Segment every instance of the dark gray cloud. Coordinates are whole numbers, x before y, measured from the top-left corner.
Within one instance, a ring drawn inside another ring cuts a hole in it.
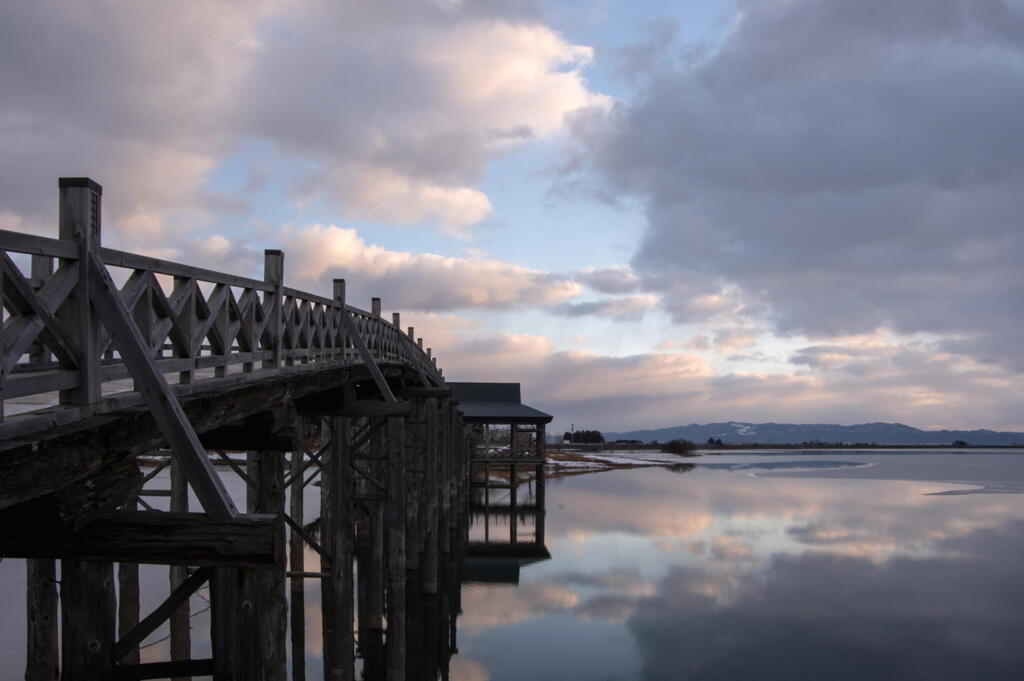
[[[1024,4],[1017,2],[952,0],[789,2],[739,2],[734,27],[720,42],[701,53],[684,46],[647,76],[632,101],[620,104],[610,115],[579,116],[575,128],[604,191],[646,198],[649,227],[632,264],[648,290],[660,292],[677,321],[694,321],[729,312],[766,320],[777,332],[828,335],[871,332],[883,326],[902,333],[929,332],[949,337],[947,348],[1024,369],[1019,302],[1024,296],[1024,231],[1019,220],[1024,211],[1024,129],[1019,123],[1024,96]]]
[[[567,303],[551,308],[553,313],[570,317],[601,316],[620,321],[636,321],[642,319],[645,313],[655,305],[657,299],[648,295],[635,295],[574,303]]]
[[[585,284],[600,293],[616,294],[633,293],[639,289],[639,277],[628,267],[619,266],[597,269],[590,268],[577,273],[576,278],[579,282]]]

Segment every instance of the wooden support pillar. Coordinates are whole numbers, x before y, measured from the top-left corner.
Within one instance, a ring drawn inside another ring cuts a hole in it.
[[[283,681],[287,678],[286,659],[286,637],[287,619],[285,593],[285,565],[283,551],[277,565],[247,569],[224,567],[215,568],[211,584],[212,607],[211,634],[214,656],[214,678],[218,681]],[[247,508],[253,512],[280,515],[284,510],[283,457],[279,452],[257,452],[249,454],[247,461],[247,476],[256,484],[247,491]],[[280,526],[279,542],[284,543],[283,526]]]
[[[518,503],[517,486],[518,474],[516,464],[512,463],[510,466],[509,478],[510,482],[510,513],[509,517],[510,533],[510,542],[513,546],[517,544],[518,540]]]
[[[139,570],[138,564],[120,562],[118,566],[118,638],[121,639],[139,623],[140,615],[140,593]],[[138,647],[134,647],[121,658],[121,664],[138,664],[140,660],[140,653]],[[137,497],[133,497],[124,505],[127,510],[138,510]]]
[[[181,605],[172,612],[169,619],[170,637],[170,657],[172,661],[182,661],[191,659],[190,605],[187,598]],[[187,512],[189,508],[188,485],[183,467],[172,457],[170,467],[170,511],[175,512]],[[188,576],[187,567],[175,565],[169,568],[169,578],[171,591],[177,589]],[[190,681],[190,677],[176,677],[173,681]]]
[[[387,518],[388,550],[388,583],[386,656],[388,681],[404,681],[406,674],[406,641],[405,612],[406,606],[405,579],[406,547],[405,543],[406,495],[404,476],[405,463],[404,450],[404,419],[400,417],[387,417],[388,493]]]
[[[425,436],[426,450],[424,456],[425,475],[423,484],[425,500],[424,537],[424,551],[422,565],[422,576],[423,588],[426,594],[436,594],[438,589],[438,510],[439,488],[438,480],[439,454],[440,449],[437,402],[435,398],[425,398]]]
[[[537,439],[538,455],[541,460],[536,469],[535,490],[535,504],[537,508],[535,515],[535,541],[543,546],[545,542],[545,518],[546,514],[545,501],[546,474],[545,467],[546,437],[544,424],[537,424]]]
[[[56,568],[54,559],[27,559],[26,563],[27,579],[27,613],[28,619],[25,681],[55,681],[59,676],[58,627],[58,601],[56,583]]]
[[[62,681],[80,681],[86,679],[103,679],[112,670],[111,651],[114,641],[116,608],[112,562],[62,560],[61,567],[62,664],[61,677]]]
[[[323,633],[324,679],[330,681],[351,681],[354,675],[353,598],[354,508],[352,494],[352,469],[350,463],[350,420],[346,417],[332,417],[330,449],[326,454],[321,481],[321,535],[324,548],[330,555],[321,588]]]
[[[305,681],[305,602],[304,577],[296,576],[290,579],[291,663],[292,681]],[[304,461],[304,422],[302,417],[296,417],[294,422],[293,445],[290,461],[290,480],[289,515],[298,526],[303,526],[304,508],[303,510],[304,494],[302,468]],[[305,571],[304,561],[305,539],[291,527],[289,538],[289,567],[291,572],[298,574]]]
[[[280,565],[251,569],[246,597],[253,604],[256,615],[257,634],[263,674],[260,678],[269,681],[284,681],[287,676],[286,666],[287,654],[286,634],[287,628],[287,603],[285,593],[285,566],[282,555]],[[275,515],[280,516],[284,511],[285,501],[284,478],[284,456],[278,451],[259,451],[248,455],[248,475],[256,483],[254,491],[251,487],[247,505],[249,512]]]

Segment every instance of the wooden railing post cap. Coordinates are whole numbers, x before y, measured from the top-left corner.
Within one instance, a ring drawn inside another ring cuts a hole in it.
[[[100,184],[88,177],[59,177],[58,184],[59,189],[70,188],[86,188],[102,196],[103,189]]]

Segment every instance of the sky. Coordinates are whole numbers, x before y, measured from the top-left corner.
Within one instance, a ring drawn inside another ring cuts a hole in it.
[[[332,278],[346,278],[349,303],[366,308],[375,295],[431,346],[449,380],[522,382],[525,401],[556,416],[551,428],[621,430],[713,421],[831,422],[897,421],[920,427],[1024,430],[1024,217],[1024,0],[455,0],[254,0],[243,4],[227,0],[9,0],[0,5],[0,228],[55,236],[58,176],[90,176],[104,186],[104,244],[240,274],[262,276],[262,249],[282,248],[288,285],[326,294]]]

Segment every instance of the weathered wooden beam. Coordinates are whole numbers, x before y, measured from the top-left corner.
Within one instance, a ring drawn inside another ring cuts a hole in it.
[[[78,370],[80,379],[76,388],[62,392],[60,397],[61,404],[87,407],[101,400],[101,386],[99,373],[100,359],[97,345],[98,325],[90,305],[91,293],[91,279],[88,272],[87,257],[99,252],[101,237],[101,208],[102,186],[88,178],[60,178],[58,182],[60,195],[59,210],[59,235],[61,240],[78,245],[78,284],[59,312],[59,322],[65,337],[75,338],[79,360],[77,364],[66,365],[61,368]]]
[[[123,659],[133,650],[137,651],[139,645],[165,621],[169,618],[174,611],[208,580],[212,573],[212,568],[200,568],[188,577],[172,591],[168,597],[148,615],[129,630],[121,635],[118,641],[112,647],[112,656],[115,661],[119,661]],[[136,664],[137,660],[125,664]]]
[[[230,518],[236,516],[238,512],[214,469],[195,431],[163,375],[156,367],[149,351],[149,346],[128,312],[103,264],[93,252],[84,263],[88,270],[88,279],[93,288],[90,292],[90,301],[111,333],[124,361],[130,368],[140,393],[144,396],[174,456],[181,462],[190,483],[207,514],[215,518]]]
[[[296,415],[292,435],[293,443],[290,459],[290,477],[289,512],[285,519],[291,519],[289,538],[289,575],[304,573],[304,534],[301,527],[304,513],[304,489],[301,483],[304,468],[305,432],[304,419]],[[305,681],[305,593],[304,578],[294,576],[290,582],[291,676],[293,681]]]
[[[397,395],[404,398],[449,398],[451,395],[451,388],[415,387],[404,387],[398,390]]]
[[[381,394],[387,402],[393,403],[397,401],[361,335],[356,328],[350,314],[342,314],[342,319],[349,336],[356,348],[364,364],[369,371]]]
[[[38,424],[30,438],[5,440],[0,447],[0,510],[73,486],[77,487],[92,474],[123,458],[147,453],[165,446],[165,440],[151,412],[142,406],[61,425],[63,411],[28,421]],[[259,372],[180,386],[193,392],[182,399],[186,416],[198,433],[240,421],[249,415],[267,411],[268,405],[285,404],[291,400],[358,380],[366,374],[362,367],[339,366],[282,375]],[[127,499],[127,492],[117,502],[117,506]]]
[[[26,639],[27,643],[25,681],[55,681],[59,675],[58,619],[58,601],[56,583],[56,569],[54,559],[31,559],[26,561],[27,583],[27,593],[26,608],[28,626]]]
[[[8,522],[0,532],[0,541],[7,557],[40,558],[74,558],[82,560],[102,560],[157,564],[214,566],[229,565],[250,567],[277,564],[284,554],[282,521],[277,516],[260,514],[239,515],[231,519],[214,519],[200,513],[180,513],[140,511],[121,511],[101,515],[77,532],[68,532],[52,526],[45,528],[26,526],[14,527]]]
[[[405,587],[406,545],[406,496],[404,462],[404,425],[402,417],[390,417],[387,426],[388,482],[389,493],[386,514],[388,545],[387,568],[388,574],[386,660],[388,681],[404,681],[406,674],[406,595]]]
[[[353,600],[354,516],[352,471],[350,465],[350,422],[346,417],[333,417],[331,424],[331,442],[326,458],[321,487],[321,531],[331,556],[327,563],[327,574],[321,582],[324,661],[324,679],[331,681],[352,681],[354,673]]]
[[[184,599],[177,608],[173,609],[169,617],[170,652],[171,662],[191,660],[191,609],[189,599]],[[171,458],[171,487],[170,508],[171,512],[187,513],[189,508],[188,484],[181,465]],[[187,566],[174,565],[169,568],[169,581],[172,591],[178,588],[189,576]],[[171,681],[192,681],[190,676],[177,676]]]
[[[213,674],[214,666],[212,659],[199,659],[195,660],[188,660],[124,665],[114,668],[111,677],[117,681],[133,681],[149,679],[188,678],[195,676],[209,676]]]
[[[341,386],[296,400],[295,405],[298,412],[304,416],[345,416],[355,418],[361,417],[398,415],[407,416],[410,408],[408,402],[384,402],[373,399],[357,400],[351,386]]]
[[[79,681],[85,679],[104,679],[112,667],[111,651],[114,641],[116,613],[113,567],[110,562],[71,560],[61,560],[61,641],[62,657],[61,680],[66,681]]]
[[[127,563],[123,562],[118,564],[118,598],[117,602],[118,610],[118,637],[122,639],[139,624],[141,611],[140,600],[140,590],[139,567],[137,563]],[[140,662],[140,652],[138,646],[140,640],[117,657],[127,664],[136,664]],[[137,499],[133,498],[125,506],[127,510],[136,510],[138,506]]]
[[[252,617],[251,626],[246,627],[254,638],[243,643],[260,652],[258,668],[262,676],[245,678],[258,678],[264,681],[285,681],[287,674],[287,601],[285,593],[285,557],[282,549],[274,564],[245,571],[243,590],[243,608],[247,602],[250,609],[240,615]],[[271,451],[249,452],[247,466],[249,477],[255,481],[255,488],[247,488],[247,510],[253,513],[273,514],[279,518],[283,517],[285,501],[283,454]],[[283,545],[284,534],[282,526],[281,535]]]

